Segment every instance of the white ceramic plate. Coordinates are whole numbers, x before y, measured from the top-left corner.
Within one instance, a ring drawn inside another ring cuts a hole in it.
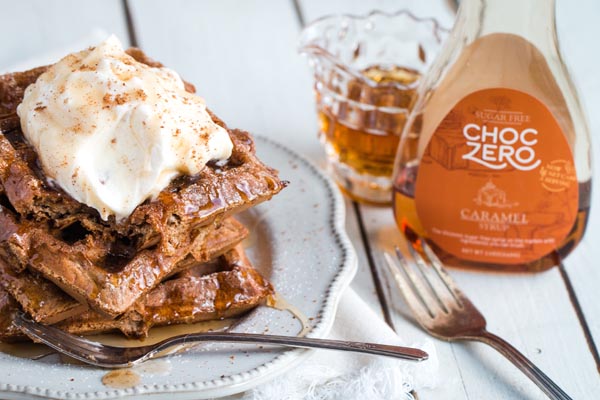
[[[290,181],[290,185],[275,198],[245,213],[241,219],[252,232],[247,244],[249,256],[257,268],[270,279],[279,294],[288,302],[297,308],[309,319],[312,329],[308,336],[321,337],[326,335],[331,327],[339,299],[356,272],[356,255],[344,230],[344,204],[338,190],[331,181],[309,162],[294,152],[281,145],[267,139],[256,137],[258,156],[267,164],[279,169],[281,178]],[[138,386],[126,389],[113,389],[103,385],[101,379],[108,371],[87,366],[60,363],[55,356],[35,361],[0,353],[0,398],[108,399],[120,397],[139,398],[152,393],[152,398],[200,399],[227,395],[243,391],[275,377],[298,363],[308,354],[307,350],[286,350],[248,345],[210,344],[197,346],[183,353],[147,362],[133,371],[142,378]],[[234,330],[249,332],[294,335],[300,331],[300,323],[288,313],[261,306],[245,318]]]

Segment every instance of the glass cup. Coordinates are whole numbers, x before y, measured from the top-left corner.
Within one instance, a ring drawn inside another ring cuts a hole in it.
[[[306,27],[301,34],[299,52],[307,55],[314,74],[314,84],[319,122],[319,137],[326,150],[329,168],[341,189],[353,199],[363,202],[382,205],[390,205],[392,197],[392,176],[394,160],[400,137],[416,95],[416,89],[422,77],[437,53],[447,33],[434,19],[416,17],[406,10],[391,14],[376,11],[364,16],[337,15],[321,18]]]

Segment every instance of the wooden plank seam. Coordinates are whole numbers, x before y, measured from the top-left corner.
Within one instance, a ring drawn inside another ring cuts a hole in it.
[[[573,286],[563,263],[559,261],[558,266],[559,272],[568,293],[569,298],[583,331],[586,341],[596,365],[598,371],[600,374],[600,355],[592,335],[588,324]]]
[[[364,224],[361,212],[357,202],[353,201],[353,207],[357,220],[361,237],[365,250],[372,276],[376,291],[383,313],[385,322],[393,329],[395,330],[393,320],[391,316],[390,308],[384,292],[381,278],[374,259],[372,250]]]
[[[131,46],[135,47],[139,47],[132,15],[129,7],[128,0],[122,0],[123,9],[126,21],[127,31],[129,39]]]

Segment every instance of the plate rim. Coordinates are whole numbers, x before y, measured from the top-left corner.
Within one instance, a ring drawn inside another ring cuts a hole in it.
[[[57,399],[107,399],[124,397],[131,399],[177,393],[178,398],[193,398],[197,399],[217,396],[226,396],[242,392],[282,374],[308,357],[315,350],[293,349],[284,352],[266,363],[240,373],[211,380],[174,384],[147,384],[125,389],[112,389],[73,393],[62,390],[56,390],[35,386],[0,383],[0,393],[16,398],[47,397]],[[259,142],[265,142],[286,153],[309,169],[326,186],[330,203],[330,217],[329,224],[336,243],[342,251],[340,266],[324,294],[324,301],[315,324],[307,336],[317,338],[326,336],[331,330],[342,294],[350,284],[358,269],[358,261],[355,249],[345,229],[345,203],[339,189],[327,175],[309,159],[275,140],[261,135],[253,135],[255,146],[259,147]]]

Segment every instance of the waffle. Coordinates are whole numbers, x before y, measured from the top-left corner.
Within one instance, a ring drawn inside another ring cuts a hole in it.
[[[179,177],[160,193],[157,199],[140,204],[128,219],[117,223],[112,216],[108,221],[102,221],[96,211],[76,201],[58,188],[51,188],[44,180],[37,166],[37,157],[25,142],[19,129],[12,129],[0,135],[0,182],[3,187],[5,207],[9,203],[20,215],[32,221],[50,224],[53,228],[67,230],[75,224],[82,233],[90,233],[96,237],[108,239],[128,238],[133,250],[140,250],[156,246],[165,254],[173,254],[180,243],[185,242],[194,230],[269,199],[286,185],[279,180],[275,171],[263,165],[255,158],[253,141],[248,133],[237,130],[228,130],[235,148],[227,165],[220,167],[210,164],[196,177]]]
[[[144,299],[135,305],[119,319],[109,320],[94,312],[87,313],[60,323],[59,327],[70,332],[87,334],[105,332],[109,330],[119,330],[129,337],[145,337],[152,326],[188,323],[228,318],[240,315],[262,303],[273,293],[273,289],[252,266],[239,245],[209,265],[201,264],[193,267],[184,275],[165,281],[146,295]],[[206,275],[206,270],[211,270],[216,267],[216,271]]]
[[[186,323],[192,323],[238,316],[263,303],[273,294],[273,289],[252,266],[241,247],[237,246],[213,262],[201,264],[197,263],[183,274],[174,277],[157,286],[127,312],[117,319],[110,319],[90,310],[54,325],[62,329],[75,334],[94,334],[115,331],[120,331],[128,337],[147,337],[150,327]],[[6,291],[0,290],[0,341],[11,341],[22,339],[22,334],[11,325],[12,316],[19,307]]]
[[[207,240],[208,235],[215,230],[213,225],[199,230],[193,240],[181,247],[172,255],[166,255],[157,248],[142,250],[130,256],[114,250],[114,244],[89,235],[84,239],[74,243],[65,241],[61,231],[55,232],[47,227],[27,221],[17,222],[15,218],[6,208],[0,214],[0,224],[4,229],[3,235],[6,239],[0,245],[5,260],[11,260],[18,273],[25,266],[51,281],[80,303],[108,316],[114,317],[123,313],[135,303],[138,298],[176,271],[178,264],[191,254],[199,261],[207,261],[214,249],[214,240]]]
[[[28,270],[17,272],[5,261],[6,257],[0,257],[0,285],[14,297],[24,311],[28,313],[35,321],[46,324],[51,324],[82,313],[88,309],[86,303],[80,303],[66,293],[53,283],[45,279],[38,274]],[[192,249],[186,257],[176,265],[175,271],[183,271],[200,262],[206,262],[218,257],[230,250],[248,235],[244,226],[232,218],[228,218],[220,227],[210,230],[207,235],[204,243]],[[6,227],[5,232],[16,229],[16,224],[12,226],[6,222],[11,220],[4,215],[11,213],[4,208],[0,216],[0,226]],[[6,240],[1,246],[7,244]]]
[[[163,253],[173,251],[178,241],[185,240],[191,230],[269,199],[285,187],[285,183],[280,181],[276,171],[266,166],[256,158],[253,141],[247,132],[229,128],[217,117],[211,114],[215,122],[227,129],[235,147],[227,165],[209,164],[198,176],[177,178],[152,201],[147,201],[138,206],[128,218],[118,222],[111,216],[107,222],[101,219],[97,211],[76,201],[58,188],[49,186],[38,166],[36,153],[24,141],[15,109],[22,99],[25,87],[34,81],[46,68],[41,67],[28,71],[0,76],[0,124],[3,134],[0,138],[0,179],[7,199],[19,214],[35,221],[50,221],[56,228],[65,229],[76,221],[86,230],[97,236],[115,235],[136,239],[133,244],[137,250],[158,245]],[[153,66],[161,65],[147,58],[139,49],[130,49],[129,53],[139,60]],[[193,86],[186,84],[186,90],[194,92]]]

